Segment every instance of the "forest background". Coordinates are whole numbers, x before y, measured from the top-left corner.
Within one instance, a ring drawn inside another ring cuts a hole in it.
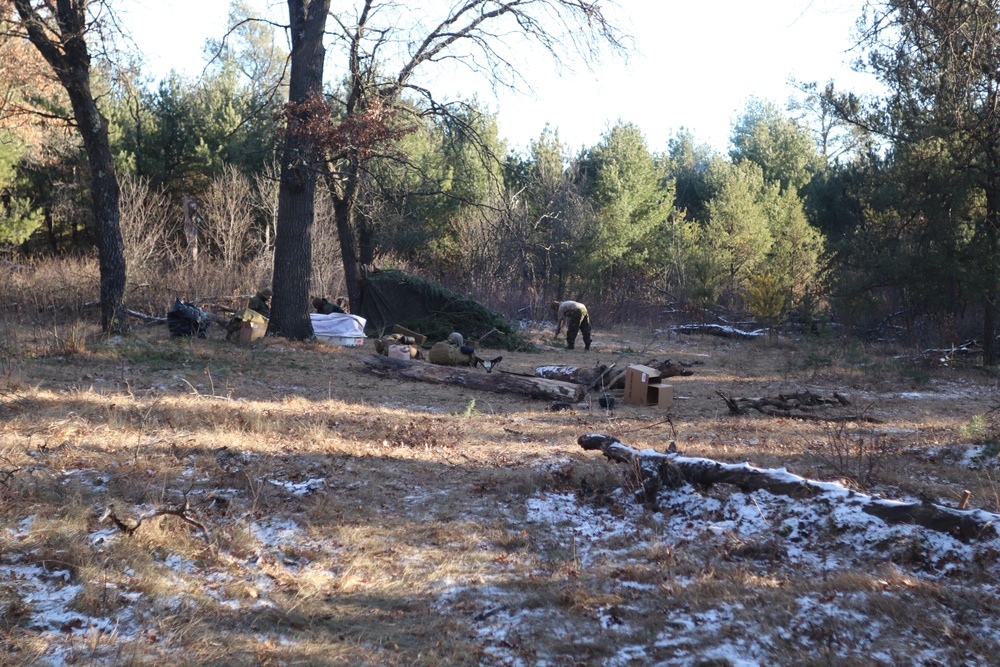
[[[986,363],[995,363],[1000,124],[996,108],[1000,61],[1000,10],[995,2],[924,3],[870,2],[858,19],[859,67],[875,74],[889,92],[870,99],[837,89],[835,83],[801,82],[799,95],[786,106],[756,98],[733,120],[729,149],[721,154],[682,129],[661,153],[650,149],[640,128],[624,119],[609,128],[597,144],[572,151],[546,126],[525,151],[509,151],[493,114],[475,99],[441,102],[429,91],[399,84],[386,30],[359,51],[363,13],[333,13],[321,97],[290,96],[289,45],[283,25],[253,20],[249,6],[238,1],[231,5],[231,31],[206,47],[209,64],[198,79],[175,74],[153,82],[116,30],[112,3],[71,3],[87,18],[81,24],[93,60],[88,73],[120,186],[119,227],[126,276],[122,304],[160,314],[175,299],[250,292],[304,266],[301,293],[363,297],[354,274],[395,266],[431,278],[513,317],[543,317],[549,300],[571,298],[587,302],[605,325],[654,319],[665,306],[687,309],[694,319],[711,320],[722,310],[746,314],[761,323],[836,321],[861,335],[940,344],[980,337]],[[92,203],[93,169],[70,98],[29,39],[21,1],[0,3],[5,29],[0,40],[0,241],[7,264],[20,265],[72,258],[105,284],[101,217]],[[282,238],[302,232],[279,223],[283,149],[304,139],[321,157],[305,263],[274,256]],[[576,16],[594,30],[594,40],[576,45],[583,60],[605,47],[614,55],[627,51],[629,40],[590,8]],[[496,62],[478,63],[497,76],[502,30],[481,34]],[[184,201],[192,202],[200,242],[184,234]],[[105,313],[105,330],[122,329],[120,318]],[[299,331],[290,318],[285,333]]]

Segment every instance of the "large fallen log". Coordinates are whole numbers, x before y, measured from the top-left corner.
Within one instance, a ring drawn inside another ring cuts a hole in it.
[[[586,387],[593,383],[598,377],[609,368],[602,364],[597,366],[588,368],[573,366],[564,366],[554,365],[540,366],[535,368],[535,376],[557,381],[570,382],[582,385]]]
[[[710,324],[687,324],[672,327],[672,330],[681,334],[702,334],[731,339],[751,340],[757,338],[767,335],[768,329],[760,329],[752,331],[744,331],[728,325]]]
[[[705,486],[722,483],[735,485],[745,492],[763,490],[776,495],[784,495],[795,498],[816,498],[822,496],[832,500],[857,504],[861,510],[890,524],[914,524],[933,530],[950,534],[963,541],[995,537],[1000,516],[983,510],[959,510],[928,502],[910,503],[880,499],[856,492],[836,483],[817,481],[795,475],[784,469],[760,469],[747,464],[727,464],[709,459],[659,453],[652,450],[638,450],[623,444],[614,437],[597,434],[589,434],[578,437],[578,442],[584,450],[601,450],[608,459],[623,463],[638,472],[646,503],[655,504],[656,494],[664,487],[676,487],[679,481]]]
[[[437,365],[424,362],[397,359],[381,356],[372,356],[362,360],[368,370],[385,375],[429,382],[454,385],[470,389],[475,389],[500,393],[513,393],[541,399],[575,402],[583,399],[584,387],[578,384],[537,377],[504,373],[484,373],[473,369]]]

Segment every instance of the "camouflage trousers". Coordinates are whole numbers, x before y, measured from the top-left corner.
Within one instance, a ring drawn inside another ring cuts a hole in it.
[[[567,329],[566,333],[567,349],[573,349],[578,332],[582,334],[585,349],[589,350],[591,343],[591,325],[588,313],[579,309],[574,309],[566,311],[566,323]]]

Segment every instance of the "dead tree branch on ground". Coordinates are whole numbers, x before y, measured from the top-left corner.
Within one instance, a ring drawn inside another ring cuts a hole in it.
[[[200,530],[206,543],[210,549],[214,548],[210,533],[203,523],[189,516],[190,504],[186,494],[183,503],[176,505],[167,505],[143,514],[136,519],[118,517],[114,504],[109,505],[105,512],[99,520],[100,524],[110,519],[117,528],[128,535],[132,535],[146,521],[163,515],[176,516],[184,522],[195,527]]]
[[[715,393],[722,398],[733,415],[745,415],[750,408],[768,416],[809,420],[835,422],[855,422],[882,423],[882,420],[864,414],[836,415],[813,412],[811,410],[850,405],[850,400],[838,393],[834,393],[832,398],[825,398],[808,391],[801,391],[791,395],[779,395],[775,397],[749,398],[735,398],[727,395],[718,389]]]

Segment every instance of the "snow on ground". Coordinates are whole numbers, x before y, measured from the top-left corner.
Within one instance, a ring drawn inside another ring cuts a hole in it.
[[[727,551],[734,560],[746,559],[749,569],[762,562],[761,577],[823,580],[847,572],[872,573],[891,561],[910,587],[962,587],[962,576],[996,565],[1000,538],[966,544],[946,534],[907,525],[890,526],[862,511],[860,504],[831,486],[830,492],[806,501],[771,495],[765,491],[702,493],[690,486],[661,493],[660,511],[652,513],[621,490],[614,493],[614,503],[599,505],[573,491],[539,492],[525,499],[522,518],[512,510],[511,521],[521,523],[539,544],[538,554],[570,550],[581,572],[615,563],[625,566],[641,561],[640,552],[654,545],[677,552],[693,549]],[[773,664],[778,647],[808,652],[836,642],[839,657],[871,664],[941,664],[940,637],[921,635],[918,627],[899,628],[870,614],[871,594],[911,605],[914,599],[900,583],[875,579],[876,591],[806,592],[782,610],[754,610],[752,600],[721,596],[702,607],[675,602],[704,584],[703,576],[683,572],[660,582],[612,578],[608,585],[630,604],[599,604],[591,610],[593,625],[613,651],[601,664],[623,667],[636,664],[691,665],[700,660],[741,667]],[[118,642],[139,641],[145,628],[133,610],[144,594],[113,585],[106,593],[119,597],[114,616],[90,616],[72,607],[83,586],[73,582],[69,570],[16,558],[0,564],[1,591],[17,590],[28,618],[25,624],[50,642],[44,665],[72,664],[85,644],[96,636],[115,637]],[[204,567],[170,553],[159,564],[179,592],[177,597],[156,602],[162,607],[178,606],[194,591],[231,610],[266,608],[276,569],[297,573],[309,565],[285,554],[330,551],[337,546],[322,543],[291,518],[250,521],[247,548],[239,554],[221,554],[234,567]],[[437,614],[470,616],[471,633],[489,664],[517,666],[564,664],[541,651],[527,661],[523,647],[542,629],[569,642],[582,631],[567,611],[547,605],[524,606],[523,592],[504,584],[511,572],[499,567],[473,584],[444,579],[435,593]],[[962,631],[1000,645],[1000,620],[961,617]],[[650,608],[643,605],[672,605],[668,620],[651,639],[636,624]],[[268,480],[292,495],[324,492],[326,480],[315,478],[299,482]],[[86,537],[95,550],[120,537],[114,530],[100,529]],[[10,540],[22,540],[35,528],[31,516],[7,531]],[[887,634],[909,643],[903,658],[884,647]],[[984,583],[977,592],[1000,608],[1000,588]],[[414,489],[411,505],[420,506],[440,490]],[[937,628],[956,628],[960,623],[941,611]],[[987,664],[985,657],[970,651],[968,664]],[[549,469],[571,464],[569,458],[547,461]],[[250,597],[233,592],[253,588]]]
[[[528,499],[526,524],[547,529],[551,540],[574,548],[582,569],[603,560],[627,563],[635,546],[659,540],[674,548],[693,543],[707,545],[743,544],[769,550],[770,568],[803,576],[825,577],[836,571],[870,572],[897,548],[916,551],[905,555],[917,563],[910,576],[942,586],[960,570],[977,568],[978,559],[996,559],[1000,540],[965,544],[945,534],[910,526],[889,526],[838,495],[803,502],[763,492],[733,493],[721,498],[705,497],[689,486],[663,495],[662,509],[653,525],[641,520],[644,509],[635,503],[625,514],[589,505],[574,493],[543,493]],[[884,649],[882,623],[869,615],[866,592],[832,594],[826,598],[802,596],[785,616],[787,628],[754,623],[741,602],[727,601],[705,610],[681,610],[670,615],[670,624],[649,644],[622,644],[605,665],[659,664],[686,665],[713,659],[735,666],[771,665],[775,643],[796,644],[806,651],[832,627],[849,629],[851,641],[841,647],[841,655],[867,661]],[[529,636],[539,620],[537,611],[520,609],[497,587],[486,584],[467,596],[479,600],[481,624],[477,636],[497,665],[527,664],[509,648],[515,636]],[[937,637],[915,637],[909,654],[912,664],[938,664]],[[599,624],[608,633],[629,636],[629,625],[616,617],[617,609],[597,609]],[[982,618],[965,630],[989,636],[991,642],[1000,642],[1000,629],[993,619]],[[673,595],[697,584],[693,579],[677,578],[669,584]],[[872,664],[898,664],[898,657],[886,652]],[[560,620],[545,609],[545,617],[553,632],[559,632]],[[442,609],[461,593],[452,588],[440,598]],[[1000,601],[1000,591],[993,585],[981,589],[981,594]],[[664,593],[653,586],[625,582],[640,586],[653,598]],[[536,664],[556,664],[539,655]],[[624,535],[638,538],[625,547]]]

